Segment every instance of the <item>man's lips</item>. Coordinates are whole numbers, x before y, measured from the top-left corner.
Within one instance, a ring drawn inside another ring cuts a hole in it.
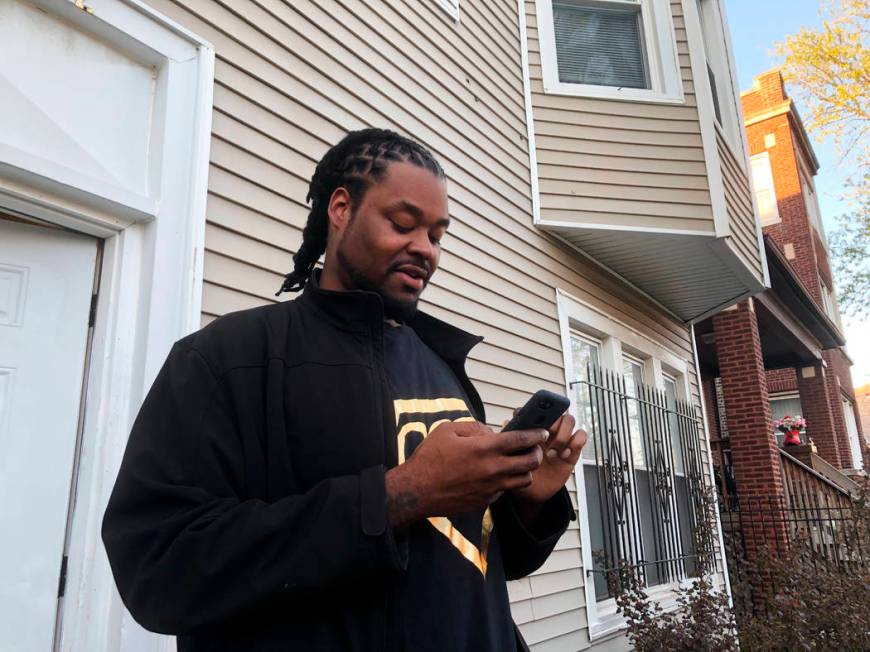
[[[429,273],[424,269],[415,265],[403,265],[394,270],[404,285],[418,292],[422,290],[429,275]]]

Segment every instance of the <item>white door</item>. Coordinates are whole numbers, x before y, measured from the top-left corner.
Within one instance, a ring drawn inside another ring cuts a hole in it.
[[[0,531],[0,651],[40,652],[52,649],[58,596],[58,588],[77,435],[90,306],[97,251],[97,240],[59,230],[0,220]]]

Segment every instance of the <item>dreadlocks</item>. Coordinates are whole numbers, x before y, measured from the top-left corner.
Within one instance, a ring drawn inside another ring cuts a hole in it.
[[[424,147],[416,142],[389,130],[370,128],[351,132],[325,154],[318,164],[310,183],[306,201],[311,201],[311,207],[303,235],[303,242],[293,258],[294,268],[286,277],[276,296],[284,292],[297,292],[303,288],[317,261],[326,249],[329,222],[327,212],[332,193],[341,186],[346,189],[350,197],[352,210],[356,210],[369,187],[385,178],[389,163],[399,161],[408,162],[432,172],[440,178],[444,178],[443,170],[432,154]]]

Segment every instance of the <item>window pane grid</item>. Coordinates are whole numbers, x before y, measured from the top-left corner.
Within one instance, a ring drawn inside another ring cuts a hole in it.
[[[647,57],[643,33],[642,11],[639,4],[629,3],[611,3],[612,7],[601,6],[601,3],[582,3],[557,0],[553,2],[553,15],[558,73],[560,82],[627,88],[649,89],[650,85],[646,62]]]

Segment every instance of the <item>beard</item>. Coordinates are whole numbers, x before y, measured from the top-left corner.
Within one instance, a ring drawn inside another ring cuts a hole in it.
[[[375,293],[381,298],[383,305],[385,318],[404,323],[411,321],[418,311],[418,301],[401,301],[387,294],[352,264],[339,245],[336,255],[337,259],[349,276],[357,289]]]

